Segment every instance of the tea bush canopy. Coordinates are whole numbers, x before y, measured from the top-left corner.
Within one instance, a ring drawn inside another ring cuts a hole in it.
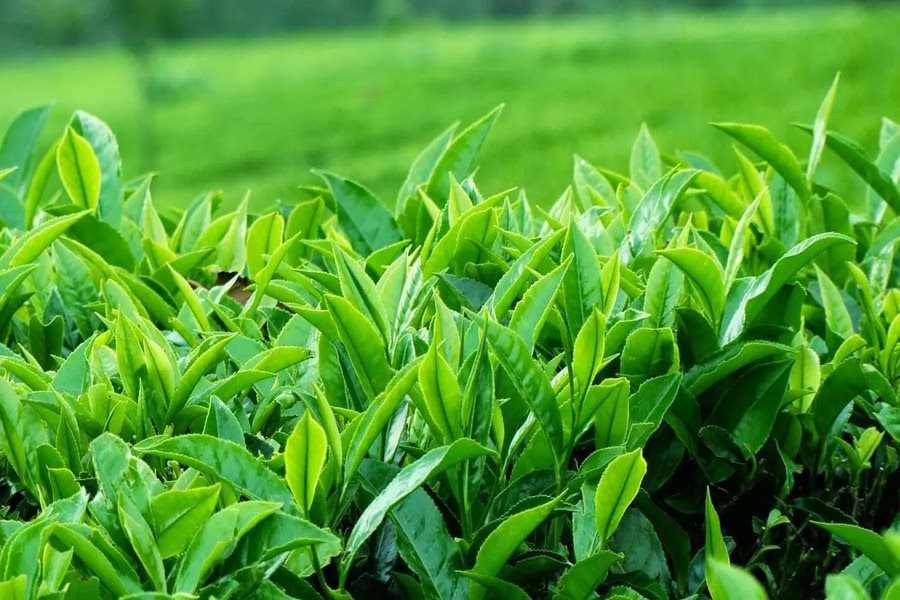
[[[502,127],[502,106],[471,123],[449,127],[424,146],[397,192],[385,198],[341,172],[315,171],[298,201],[265,211],[224,205],[220,193],[203,194],[181,211],[154,204],[154,175],[135,176],[122,164],[117,136],[99,117],[80,110],[44,145],[48,107],[30,109],[8,125],[0,158],[0,597],[34,599],[123,598],[473,599],[897,598],[900,588],[900,272],[895,258],[900,237],[900,125],[882,118],[877,148],[867,148],[831,128],[829,122],[837,78],[814,116],[796,128],[808,142],[788,145],[764,126],[717,121],[714,128],[734,144],[734,171],[694,154],[661,152],[649,128],[640,128],[624,172],[575,158],[569,187],[547,208],[533,204],[524,189],[479,187],[479,152],[493,129]],[[818,166],[826,155],[858,183],[845,189],[822,180]]]

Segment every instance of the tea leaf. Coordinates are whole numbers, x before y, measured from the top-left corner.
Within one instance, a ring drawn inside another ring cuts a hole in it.
[[[719,563],[730,564],[729,553],[723,536],[721,530],[719,517],[712,502],[708,487],[706,491],[705,510],[705,540],[704,555],[706,560],[711,561],[718,561]]]
[[[499,105],[489,113],[458,134],[442,154],[431,172],[425,190],[426,194],[442,207],[449,196],[450,176],[454,177],[457,181],[465,179],[472,171],[476,157],[493,126],[503,109],[503,105]]]
[[[133,503],[124,495],[120,495],[117,504],[119,519],[133,549],[145,571],[149,577],[157,591],[166,592],[165,571],[161,556],[150,527]]]
[[[772,166],[796,192],[802,200],[807,201],[810,197],[810,191],[807,179],[796,157],[789,147],[777,140],[766,128],[759,126],[734,123],[713,123],[714,126],[723,131],[755,152]]]
[[[826,317],[826,322],[830,330],[843,338],[847,338],[853,334],[853,329],[852,320],[839,290],[827,275],[817,266],[815,266]]]
[[[346,544],[346,557],[342,562],[341,575],[343,580],[352,561],[362,544],[376,529],[381,523],[390,509],[422,485],[427,479],[457,463],[481,456],[489,455],[491,451],[468,439],[460,439],[449,445],[433,449],[417,460],[401,470],[367,507],[360,516],[349,535]]]
[[[40,134],[43,129],[50,109],[49,104],[28,109],[17,116],[7,129],[0,146],[0,169],[15,169],[6,176],[6,182],[15,189],[28,181],[30,163]]]
[[[542,328],[555,304],[560,285],[572,260],[568,258],[564,263],[532,284],[526,291],[521,300],[516,306],[510,319],[510,329],[518,333],[525,342],[527,347],[532,351]]]
[[[721,342],[725,344],[737,338],[746,326],[785,283],[789,281],[795,274],[818,255],[829,248],[841,244],[855,244],[854,240],[844,235],[831,233],[813,235],[792,248],[780,258],[765,272],[751,280],[746,287],[741,288],[735,287],[729,292],[728,309],[723,316],[721,331]]]
[[[165,439],[150,439],[134,446],[134,450],[142,455],[157,456],[180,462],[210,476],[227,482],[254,498],[266,498],[278,502],[282,502],[287,510],[294,506],[293,499],[285,482],[263,464],[255,459],[247,450],[231,442],[200,434],[189,434]]]
[[[710,594],[714,600],[764,600],[768,597],[763,588],[755,578],[744,570],[715,559],[711,559],[707,578]]]
[[[96,117],[84,111],[79,110],[72,116],[71,127],[89,143],[97,160],[100,171],[100,189],[97,207],[99,214],[103,221],[115,227],[119,227],[121,222],[123,185],[121,181],[121,163],[118,144],[115,136],[107,124]]]
[[[314,500],[317,486],[326,457],[326,438],[324,429],[306,411],[288,438],[285,450],[285,478],[296,502],[304,514],[308,514]]]
[[[346,232],[355,250],[365,256],[380,248],[401,240],[403,235],[390,213],[370,191],[354,181],[327,172],[319,171],[315,173],[324,180],[334,197],[339,221]]]
[[[478,551],[475,563],[472,572],[478,576],[485,577],[494,577],[512,556],[517,548],[527,536],[550,516],[562,498],[558,497],[549,501],[512,515],[503,521],[484,541]],[[485,597],[487,591],[481,583],[471,588],[469,598],[477,600]]]
[[[840,72],[835,77],[818,110],[815,120],[813,131],[813,138],[811,146],[809,158],[807,163],[806,178],[811,181],[818,165],[825,146],[825,138],[827,130],[827,125],[832,109],[840,77]]]
[[[610,567],[621,558],[621,555],[605,550],[601,550],[595,554],[578,562],[563,574],[559,581],[559,590],[553,600],[586,600],[591,597],[595,590],[605,578]]]
[[[397,206],[401,207],[405,201],[412,197],[419,186],[427,183],[431,180],[436,168],[448,149],[459,125],[455,124],[445,130],[431,142],[416,158],[410,168],[397,196]]]
[[[647,189],[662,176],[662,166],[659,151],[647,128],[646,124],[642,124],[637,137],[632,147],[630,159],[630,179],[643,189]]]
[[[442,515],[434,502],[424,490],[417,489],[395,506],[388,514],[397,534],[398,553],[420,579],[425,590],[443,600],[461,600],[467,597],[468,586],[464,578],[454,571],[454,566],[460,565],[460,552],[447,530]],[[365,464],[363,475],[364,480],[373,492],[383,489],[397,471],[386,464],[370,461]]]
[[[193,488],[186,490],[168,490],[154,497],[151,501],[151,511],[157,545],[162,558],[167,559],[182,553],[201,526],[214,513],[221,489],[221,483],[210,486]]]
[[[17,239],[0,257],[0,267],[16,267],[28,264],[33,261],[60,236],[80,219],[86,215],[89,211],[82,211],[49,220]]]
[[[138,592],[141,588],[137,575],[126,560],[124,556],[120,554],[111,556],[102,551],[95,541],[102,543],[102,537],[96,530],[84,525],[58,523],[52,526],[49,534],[62,546],[72,549],[76,557],[114,593],[120,596]]]
[[[697,249],[684,247],[657,251],[658,254],[671,261],[683,272],[696,291],[701,305],[713,323],[717,323],[724,307],[725,297],[725,290],[724,277],[720,266],[714,259]]]
[[[91,144],[70,127],[66,131],[57,150],[57,161],[60,178],[72,202],[79,208],[92,210],[96,208],[99,201],[101,180],[100,166]]]
[[[647,470],[647,464],[639,448],[616,458],[609,464],[601,477],[597,487],[594,512],[596,525],[600,540],[601,546],[605,546],[617,528],[628,507],[637,495],[642,481]]]
[[[884,537],[880,536],[872,531],[855,525],[839,523],[828,523],[813,521],[813,523],[849,544],[868,557],[890,577],[896,577],[900,572],[900,555],[895,546],[888,542]]]
[[[884,173],[866,157],[863,149],[853,141],[835,132],[829,131],[825,135],[826,146],[831,150],[866,182],[895,212],[900,212],[900,191],[889,175]],[[805,131],[810,132],[814,130],[806,126],[799,126]]]
[[[574,374],[582,389],[586,389],[593,381],[603,362],[606,324],[606,320],[599,308],[595,306],[579,332],[575,340],[572,363]]]
[[[477,322],[483,328],[499,362],[509,374],[522,397],[525,400],[547,439],[554,457],[557,462],[562,458],[564,444],[562,422],[554,394],[546,375],[533,360],[525,344],[519,336],[501,325],[480,317]]]
[[[438,430],[433,433],[448,442],[463,436],[461,420],[462,393],[455,375],[443,355],[438,349],[438,345],[435,339],[430,346],[419,369],[419,382],[428,412],[432,421],[437,425]]]
[[[248,501],[231,505],[219,511],[209,518],[197,532],[187,548],[175,574],[173,587],[175,592],[191,592],[195,591],[209,570],[227,555],[238,541],[260,522],[278,510],[279,504],[271,502]]]

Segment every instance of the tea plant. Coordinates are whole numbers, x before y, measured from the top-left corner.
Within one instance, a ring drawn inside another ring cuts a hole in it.
[[[894,259],[900,237],[900,125],[884,119],[877,159],[827,126],[834,85],[810,127],[811,151],[802,157],[755,124],[717,123],[734,140],[738,171],[728,176],[697,155],[662,156],[645,127],[634,144],[628,174],[597,168],[576,156],[572,184],[546,211],[517,189],[485,194],[474,183],[476,157],[500,109],[464,129],[449,128],[421,151],[398,193],[393,211],[358,182],[323,171],[303,201],[251,217],[246,203],[225,211],[220,194],[206,194],[179,211],[158,210],[151,198],[152,177],[123,178],[116,138],[100,119],[79,111],[48,151],[36,151],[47,108],[28,110],[11,125],[0,150],[0,418],[2,458],[0,542],[0,598],[241,598],[578,599],[900,597],[900,264]],[[831,152],[866,183],[865,196],[845,198],[815,177],[824,152]]]

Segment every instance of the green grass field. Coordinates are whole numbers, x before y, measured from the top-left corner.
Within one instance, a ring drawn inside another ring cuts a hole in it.
[[[71,110],[79,106],[102,117],[119,133],[127,176],[151,169],[161,172],[157,193],[165,204],[185,203],[204,190],[222,188],[233,203],[251,186],[256,207],[292,197],[295,185],[311,182],[310,167],[326,168],[361,180],[385,198],[392,198],[414,156],[431,138],[455,120],[470,121],[503,101],[507,106],[483,154],[479,182],[487,191],[522,184],[540,204],[552,200],[570,180],[572,153],[605,165],[625,167],[629,144],[642,122],[647,122],[663,151],[674,152],[681,146],[704,149],[716,160],[730,160],[730,142],[706,124],[715,119],[765,123],[799,149],[808,147],[805,135],[789,127],[791,122],[810,121],[836,70],[843,75],[832,124],[873,147],[879,126],[872,114],[897,117],[900,92],[900,7],[867,10],[835,7],[784,13],[643,15],[635,17],[447,27],[432,26],[408,31],[311,34],[262,40],[218,41],[168,46],[159,51],[158,62],[172,92],[152,120],[141,110],[135,72],[127,55],[115,49],[87,50],[0,62],[0,125],[4,126],[20,109],[55,100],[54,129],[60,129]],[[159,144],[154,157],[143,151],[142,132],[155,131]]]

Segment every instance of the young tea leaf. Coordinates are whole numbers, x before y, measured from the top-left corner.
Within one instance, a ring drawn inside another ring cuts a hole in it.
[[[601,477],[597,487],[594,510],[596,527],[600,538],[601,546],[605,546],[618,526],[628,507],[637,495],[642,481],[647,470],[647,464],[639,448],[616,458],[609,464]]]

